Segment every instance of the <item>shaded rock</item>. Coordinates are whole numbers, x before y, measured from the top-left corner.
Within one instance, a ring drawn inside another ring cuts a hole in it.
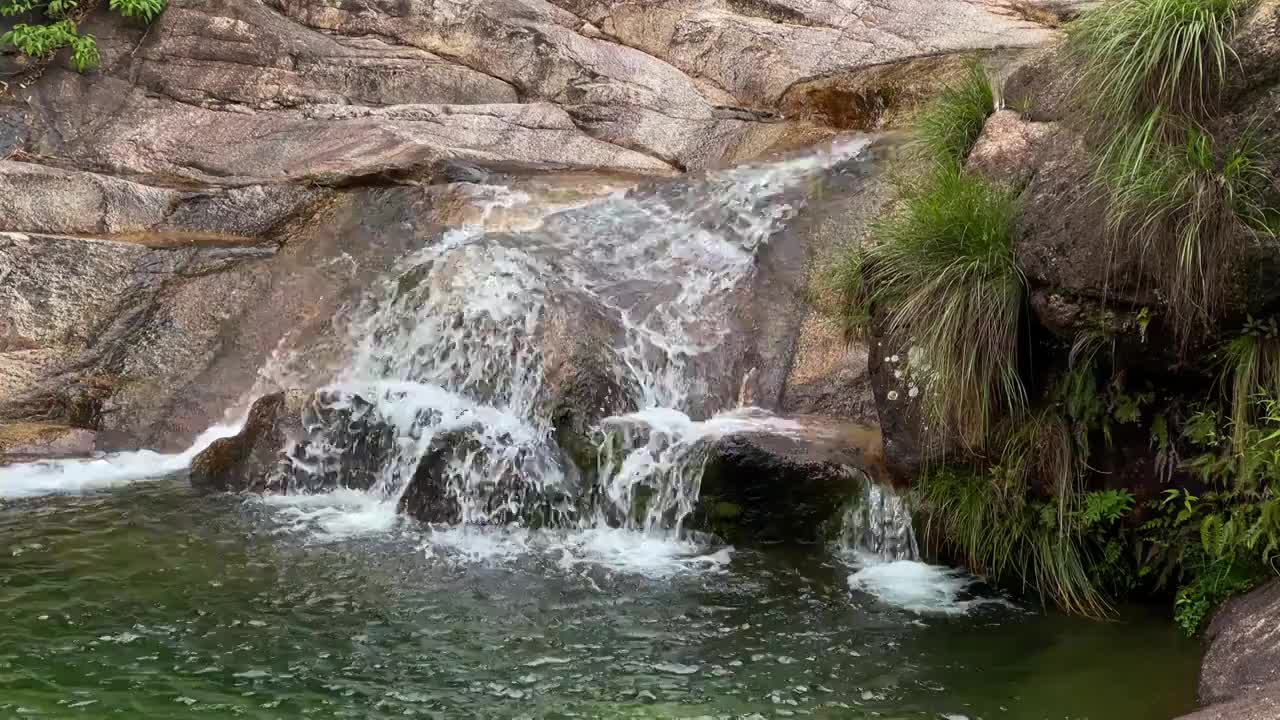
[[[574,488],[552,483],[552,460],[541,447],[515,444],[509,437],[494,437],[490,428],[475,426],[444,431],[434,437],[420,459],[399,501],[398,511],[423,522],[452,524],[503,525],[518,522],[528,527],[538,527],[571,517],[574,509],[569,495]]]
[[[279,392],[258,398],[253,404],[243,427],[237,435],[217,440],[193,458],[189,474],[192,487],[203,492],[263,492],[286,469],[285,454],[288,445],[303,437],[300,413],[304,394]]]
[[[867,367],[882,437],[884,460],[896,481],[907,481],[914,477],[923,465],[943,458],[960,445],[959,441],[927,423],[922,399],[929,390],[927,368],[912,367],[928,363],[909,341],[889,336],[884,329],[885,320],[882,308],[875,308],[873,315],[868,347]]]
[[[1280,685],[1274,685],[1263,690],[1243,696],[1235,700],[1215,704],[1182,717],[1178,720],[1272,720],[1280,716]]]
[[[95,449],[95,433],[86,429],[59,425],[40,423],[13,423],[0,425],[0,464],[30,457],[48,458],[53,457],[84,456],[92,454]]]
[[[1254,591],[1227,601],[1216,613],[1204,637],[1208,647],[1202,662],[1198,696],[1205,708],[1185,716],[1181,720],[1270,720],[1280,716],[1280,580],[1273,580]]]
[[[795,418],[795,431],[734,433],[716,440],[709,453],[694,522],[738,540],[817,542],[848,501],[860,491],[866,478],[885,483],[888,478],[881,453],[879,433],[873,428],[816,417]]]
[[[1202,663],[1198,695],[1202,703],[1210,704],[1222,702],[1264,689],[1280,690],[1280,580],[1273,581],[1245,595],[1230,599],[1214,616],[1204,638],[1208,648]]]
[[[433,523],[456,524],[462,520],[462,510],[457,498],[449,486],[450,463],[464,463],[468,457],[484,451],[483,447],[474,436],[465,431],[454,431],[435,437],[418,465],[398,504],[397,511],[423,522]]]

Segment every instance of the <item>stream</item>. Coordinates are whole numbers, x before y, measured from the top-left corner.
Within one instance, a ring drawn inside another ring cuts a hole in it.
[[[304,412],[305,433],[266,496],[196,495],[185,475],[195,453],[241,426],[244,408],[233,408],[183,453],[130,452],[94,458],[29,462],[0,470],[0,717],[493,718],[910,718],[956,720],[1165,720],[1192,708],[1199,649],[1166,619],[1134,607],[1110,624],[1070,618],[997,592],[970,574],[921,562],[909,507],[869,481],[831,544],[737,547],[689,527],[711,445],[738,432],[803,433],[805,426],[746,405],[732,375],[759,252],[793,217],[825,174],[860,169],[868,142],[857,138],[827,149],[530,210],[530,197],[502,185],[474,185],[477,218],[409,252],[343,316],[347,355],[336,372],[295,385],[318,388]],[[591,425],[600,460],[584,470],[557,443],[556,414],[566,391],[585,383],[614,405]],[[430,483],[433,524],[407,519],[396,507],[421,482]],[[289,362],[307,354],[282,352],[261,374],[266,379],[299,378]],[[567,339],[594,339],[598,355],[582,354]],[[593,373],[557,384],[557,374],[583,366]]]

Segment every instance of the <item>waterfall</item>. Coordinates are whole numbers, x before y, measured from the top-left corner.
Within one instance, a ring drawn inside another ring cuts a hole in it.
[[[492,229],[483,222],[489,213],[527,204],[529,197],[498,186],[477,186],[473,191],[486,209],[477,223],[448,231],[443,238],[408,255],[368,294],[350,326],[352,352],[346,368],[322,393],[305,420],[311,439],[295,452],[295,465],[304,485],[354,487],[394,503],[405,499],[416,473],[432,472],[440,488],[428,492],[452,509],[439,520],[483,525],[519,521],[569,525],[621,524],[649,529],[677,529],[694,507],[711,439],[743,424],[730,399],[713,391],[725,370],[719,353],[729,332],[734,295],[754,273],[756,253],[804,202],[807,185],[836,164],[857,157],[868,144],[860,139],[821,153],[740,167],[622,192],[571,207],[528,213],[522,226]],[[553,439],[556,388],[548,377],[569,336],[589,333],[605,339],[609,354],[596,374],[623,396],[618,406],[627,410],[595,421],[599,484],[590,508],[581,504],[583,478]],[[359,462],[359,452],[378,454],[376,463]]]
[[[872,561],[877,562],[907,560],[914,561],[919,559],[920,555],[913,525],[913,520],[907,501],[890,488],[868,481],[863,483],[862,493],[850,502],[843,515],[837,549],[845,556],[857,558],[864,562]]]

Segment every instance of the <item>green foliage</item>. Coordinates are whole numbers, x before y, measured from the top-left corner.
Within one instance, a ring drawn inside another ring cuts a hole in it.
[[[1169,489],[1154,509],[1156,514],[1140,528],[1146,548],[1143,572],[1150,575],[1159,587],[1177,584],[1176,619],[1190,635],[1198,630],[1211,610],[1232,594],[1249,589],[1265,576],[1276,572],[1276,562],[1280,557],[1280,403],[1266,396],[1255,400],[1257,415],[1241,433],[1212,408],[1202,408],[1189,417],[1182,432],[1185,440],[1203,451],[1185,464],[1212,488],[1198,495],[1179,489]]]
[[[927,388],[923,404],[932,424],[955,435],[972,448],[982,447],[1000,414],[1017,415],[1025,405],[1026,394],[1017,369],[1019,321],[1023,303],[1024,279],[1013,258],[1013,234],[1016,206],[1013,194],[980,178],[965,175],[958,167],[940,167],[906,183],[905,196],[896,209],[873,229],[878,243],[870,252],[866,274],[875,290],[874,299],[887,307],[887,330],[892,337],[913,338],[927,365]]]
[[[1158,108],[1192,119],[1205,118],[1212,110],[1226,77],[1228,63],[1233,54],[1229,45],[1238,13],[1245,4],[1244,0],[1115,0],[1098,6],[1067,27],[1069,46],[1083,64],[1082,88],[1088,95],[1096,123],[1120,134]]]
[[[74,24],[70,19],[46,25],[15,24],[11,30],[0,36],[0,43],[13,45],[22,53],[34,58],[45,58],[51,56],[55,51],[71,45],[78,37]]]
[[[925,537],[933,546],[950,548],[973,570],[1000,580],[1013,580],[1066,610],[1093,617],[1104,617],[1112,612],[1090,574],[1087,541],[1078,524],[1061,522],[1062,512],[1057,500],[1044,501],[1032,499],[1025,494],[1010,493],[998,479],[966,470],[939,467],[922,478],[916,491],[918,503],[926,513]]]
[[[1083,506],[1079,518],[1083,527],[1087,529],[1103,526],[1113,525],[1125,517],[1134,509],[1135,499],[1131,492],[1127,490],[1112,490],[1090,492],[1085,495]]]
[[[11,30],[0,36],[0,46],[11,45],[24,55],[39,60],[46,60],[62,48],[71,48],[71,66],[78,72],[83,73],[97,68],[101,60],[96,41],[92,35],[78,32],[79,4],[76,0],[0,0],[0,16],[13,16],[38,13],[44,16],[45,22],[15,24]],[[165,8],[167,0],[110,0],[110,9],[126,17],[137,18],[149,22]]]
[[[161,13],[167,4],[167,0],[110,0],[109,5],[110,9],[127,18],[140,18],[148,23]]]
[[[981,134],[986,119],[996,110],[992,80],[983,64],[974,63],[961,80],[946,87],[939,96],[923,108],[915,121],[917,138],[914,150],[926,163],[959,167]]]

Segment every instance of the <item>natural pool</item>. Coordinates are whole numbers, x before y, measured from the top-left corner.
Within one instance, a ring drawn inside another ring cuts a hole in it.
[[[270,502],[229,496],[198,497],[175,477],[90,495],[0,501],[0,717],[291,718],[615,718],[770,717],[1058,720],[1166,720],[1192,707],[1198,651],[1163,618],[1131,611],[1121,622],[1095,623],[956,592],[955,575],[916,564],[879,567],[859,579],[891,602],[850,587],[851,567],[826,551],[790,548],[735,550],[606,530],[539,535],[515,530],[426,532],[355,496]]]

